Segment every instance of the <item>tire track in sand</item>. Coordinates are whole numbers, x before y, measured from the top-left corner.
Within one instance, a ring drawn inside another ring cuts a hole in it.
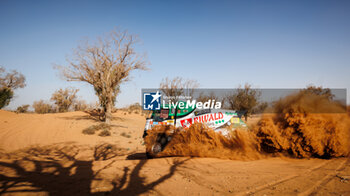
[[[345,164],[350,160],[348,159],[346,159],[340,163],[336,169],[330,172],[325,176],[318,181],[316,181],[314,185],[310,188],[298,194],[298,196],[305,196],[317,193],[321,185],[325,185],[330,181],[332,177],[335,177],[337,173],[341,170],[345,168]]]
[[[304,179],[310,177],[310,174],[312,174],[312,172],[323,169],[329,165],[333,164],[331,163],[335,163],[338,161],[333,159],[334,160],[328,160],[311,168],[307,169],[304,173],[300,174],[295,174],[284,177],[286,178],[279,179],[270,183],[259,186],[258,185],[255,189],[248,191],[240,192],[235,195],[250,195],[265,191],[266,190],[268,190],[273,187],[279,186],[283,186],[283,185],[299,178],[303,178]]]

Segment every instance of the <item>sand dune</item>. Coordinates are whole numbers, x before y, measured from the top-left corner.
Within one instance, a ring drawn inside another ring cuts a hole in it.
[[[146,160],[144,153],[145,149],[141,138],[145,121],[143,116],[136,114],[125,114],[121,112],[114,113],[112,135],[107,137],[101,137],[97,135],[82,135],[82,129],[98,123],[83,112],[75,112],[55,114],[17,114],[5,111],[0,111],[0,194],[9,195],[88,195],[92,194],[101,195],[109,194],[114,195],[245,195],[249,194],[262,195],[294,195],[298,194],[303,195],[317,194],[324,195],[350,195],[350,162],[348,158],[324,159],[297,159],[272,157],[251,161],[227,160],[211,158],[173,157]],[[122,132],[131,136],[127,137],[121,136]]]
[[[145,118],[139,115],[133,114],[128,114],[126,115],[122,112],[114,114],[115,121],[113,122],[112,137],[102,137],[95,135],[86,135],[82,134],[82,130],[94,124],[98,124],[97,121],[89,117],[89,115],[83,112],[74,112],[51,114],[18,114],[0,110],[0,125],[1,129],[0,134],[0,149],[7,151],[11,151],[35,145],[49,145],[64,142],[74,142],[80,144],[85,144],[94,145],[101,142],[106,142],[114,144],[120,144],[124,147],[132,149],[139,147],[141,139]],[[133,140],[120,137],[119,135],[124,132],[131,135]],[[133,143],[128,143],[130,141]]]

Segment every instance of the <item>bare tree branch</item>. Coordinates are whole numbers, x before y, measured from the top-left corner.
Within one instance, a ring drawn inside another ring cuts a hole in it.
[[[166,96],[171,97],[171,101],[175,102],[179,101],[177,97],[181,95],[186,96],[193,96],[194,89],[198,87],[199,87],[199,83],[195,80],[187,80],[180,77],[176,77],[172,79],[166,78],[164,78],[160,84],[160,87],[159,87]]]
[[[73,52],[73,57],[67,60],[69,64],[68,66],[56,66],[60,71],[63,77],[68,81],[80,81],[90,83],[94,88],[95,92],[99,99],[100,104],[103,108],[106,115],[106,121],[109,122],[111,118],[111,110],[114,105],[116,97],[120,91],[120,85],[124,82],[128,81],[130,73],[134,70],[147,70],[146,56],[140,56],[135,50],[135,46],[138,42],[137,37],[128,33],[127,31],[121,31],[117,29],[104,37],[99,37],[95,43],[91,45],[87,42],[83,45],[81,45]]]

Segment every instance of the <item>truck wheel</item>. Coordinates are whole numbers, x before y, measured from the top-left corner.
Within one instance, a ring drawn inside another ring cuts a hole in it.
[[[150,152],[147,152],[146,150],[146,155],[147,159],[151,159],[154,158],[154,154],[155,155],[162,151],[162,147],[160,143],[155,143],[152,147]]]
[[[152,148],[152,152],[153,154],[157,154],[163,150],[161,143],[155,143]]]
[[[171,137],[166,135],[166,134],[162,133],[164,134],[159,134],[157,137],[156,141],[152,147],[150,152],[146,152],[147,159],[148,158],[153,158],[154,156],[155,155],[163,151],[163,150],[168,143],[171,139]]]

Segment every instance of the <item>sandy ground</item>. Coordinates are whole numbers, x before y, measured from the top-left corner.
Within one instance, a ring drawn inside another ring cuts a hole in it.
[[[321,159],[306,159],[272,158],[250,161],[238,161],[209,158],[174,157],[154,159],[145,159],[142,136],[145,119],[142,115],[120,112],[114,113],[112,136],[104,137],[82,134],[83,129],[98,123],[84,112],[76,112],[56,114],[17,114],[0,110],[0,195],[88,195],[92,194],[101,195],[350,195],[350,161],[346,158],[340,158],[327,160]]]

